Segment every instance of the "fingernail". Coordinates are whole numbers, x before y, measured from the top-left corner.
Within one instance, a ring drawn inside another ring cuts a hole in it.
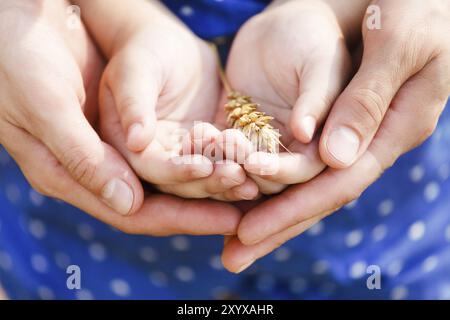
[[[326,146],[331,155],[337,160],[345,165],[349,165],[353,163],[357,155],[359,149],[360,143],[359,138],[355,131],[347,127],[341,127],[332,131],[327,141]]]
[[[305,116],[307,117],[302,118],[300,123],[302,128],[303,128],[304,132],[309,139],[311,139],[313,138],[316,127],[316,121],[314,117],[310,116]]]
[[[249,267],[254,263],[254,260],[250,261],[250,262],[243,265],[238,269],[236,273],[240,273],[247,269]]]
[[[127,143],[129,143],[133,144],[135,142],[133,141],[138,141],[143,134],[144,129],[143,125],[139,123],[134,123],[136,124],[131,125],[128,130]]]
[[[127,183],[120,179],[114,178],[105,185],[102,191],[102,197],[105,203],[110,207],[119,213],[124,216],[128,215],[132,207],[134,199],[133,191],[132,190]]]

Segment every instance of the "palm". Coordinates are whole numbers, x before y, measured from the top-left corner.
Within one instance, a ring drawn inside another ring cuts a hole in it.
[[[329,108],[332,102],[344,85],[348,70],[349,57],[339,29],[336,23],[320,5],[298,2],[291,2],[284,5],[272,8],[253,18],[242,27],[235,40],[231,51],[227,67],[227,77],[233,89],[253,97],[254,101],[260,104],[260,110],[274,117],[273,124],[282,136],[281,141],[292,154],[280,154],[279,172],[272,176],[260,176],[254,169],[252,177],[257,180],[264,193],[280,192],[287,184],[294,184],[306,181],[318,174],[325,167],[318,156],[318,143],[302,144],[295,138],[300,135],[292,130],[292,118],[297,117],[296,110],[300,100],[311,95],[309,108],[324,105]],[[223,102],[217,114],[217,122],[224,124],[226,118],[223,109]],[[272,185],[266,185],[269,180]],[[286,151],[281,148],[280,152]],[[317,117],[319,121],[324,120]]]

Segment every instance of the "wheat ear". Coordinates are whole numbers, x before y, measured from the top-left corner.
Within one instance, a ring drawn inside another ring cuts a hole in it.
[[[259,110],[260,105],[252,101],[252,97],[243,94],[233,89],[229,83],[222,65],[220,59],[219,53],[216,45],[211,44],[218,58],[219,72],[222,84],[227,92],[227,102],[224,107],[227,114],[227,119],[228,123],[231,127],[240,131],[251,141],[256,150],[271,153],[278,153],[278,147],[281,146],[290,153],[290,151],[280,142],[281,134],[270,124],[274,118]]]

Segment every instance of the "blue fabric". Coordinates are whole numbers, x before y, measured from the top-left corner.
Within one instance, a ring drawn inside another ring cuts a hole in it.
[[[43,197],[30,188],[17,166],[7,153],[0,147],[0,282],[9,296],[14,299],[66,299],[175,298],[237,298],[308,299],[320,298],[450,299],[450,152],[450,109],[447,107],[432,138],[420,147],[404,156],[356,201],[319,223],[303,235],[291,241],[241,274],[236,276],[227,272],[220,265],[221,237],[192,237],[182,236],[163,238],[125,235],[62,202]],[[175,1],[165,1],[191,27],[203,37],[209,38],[232,33],[249,17],[262,9],[266,1]],[[82,290],[68,290],[66,284],[66,267],[72,263],[80,266],[82,273]],[[366,269],[368,265],[379,265],[382,273],[381,290],[368,290],[366,286]]]

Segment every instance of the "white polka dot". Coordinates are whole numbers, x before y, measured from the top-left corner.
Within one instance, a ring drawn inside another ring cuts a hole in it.
[[[382,201],[378,207],[378,213],[382,216],[386,216],[393,212],[394,207],[394,203],[392,200],[388,199],[383,201]]]
[[[408,291],[407,287],[403,286],[398,286],[394,288],[393,288],[391,292],[391,299],[396,300],[400,300],[405,299],[408,295]]]
[[[372,231],[372,237],[374,241],[380,241],[384,239],[386,237],[388,229],[387,229],[386,225],[382,224],[378,224]]]
[[[361,243],[361,242],[363,238],[363,232],[360,230],[354,230],[350,232],[349,232],[346,237],[345,240],[346,245],[349,247],[354,247]]]
[[[450,225],[448,225],[445,230],[445,237],[447,241],[450,241]]]
[[[68,254],[61,252],[57,252],[56,254],[55,252],[54,258],[56,265],[62,269],[66,270],[69,265],[71,264],[70,262],[70,258]]]
[[[426,228],[425,225],[426,224],[422,221],[418,221],[413,224],[410,227],[408,231],[408,236],[411,241],[417,241],[421,239],[424,236]]]
[[[193,8],[191,6],[185,5],[180,8],[180,13],[184,16],[191,16],[194,12]]]
[[[8,199],[11,203],[16,203],[20,200],[21,196],[21,194],[20,190],[18,186],[13,184],[9,184],[11,185],[6,186],[6,195]]]
[[[351,210],[353,209],[357,206],[358,200],[354,200],[352,201],[343,207],[346,208],[344,209]]]
[[[439,291],[439,295],[438,299],[443,300],[450,300],[450,283],[449,283],[442,285]]]
[[[94,300],[94,298],[92,292],[86,289],[79,289],[81,290],[76,290],[75,295],[77,300]]]
[[[416,182],[416,183],[420,181],[424,177],[425,173],[425,172],[424,168],[420,165],[416,165],[411,169],[409,174],[411,181]]]
[[[84,223],[78,225],[77,230],[78,233],[81,238],[87,241],[92,241],[94,237],[94,230],[92,226],[88,224]]]
[[[443,164],[445,165],[441,165],[438,170],[438,173],[440,177],[443,181],[447,180],[450,176],[450,165],[448,164]]]
[[[176,236],[171,239],[171,244],[174,249],[180,251],[184,251],[188,250],[189,246],[190,246],[188,238],[184,236]]]
[[[267,292],[271,290],[275,285],[275,281],[276,282],[273,276],[269,274],[262,274],[257,278],[256,285],[257,289],[262,292]]]
[[[45,199],[43,196],[34,190],[32,189],[30,189],[29,196],[29,200],[30,198],[31,203],[37,207],[39,207],[44,203]]]
[[[424,191],[424,196],[426,201],[428,202],[432,202],[437,199],[440,193],[440,189],[439,185],[435,182],[430,182],[432,183],[427,184]]]
[[[28,229],[31,235],[37,239],[43,239],[47,233],[46,228],[42,221],[38,220],[31,220],[28,226]]]
[[[297,294],[303,293],[306,290],[307,286],[307,282],[304,278],[300,277],[296,277],[298,278],[294,278],[290,283],[290,289],[292,293]]]
[[[152,272],[150,276],[150,281],[151,281],[153,285],[160,287],[166,286],[168,282],[168,278],[166,274],[160,271],[154,271],[156,272]]]
[[[366,272],[367,264],[363,261],[356,261],[358,262],[353,263],[350,268],[350,272],[349,273],[351,278],[356,279],[361,278]]]
[[[422,269],[424,273],[431,272],[436,268],[439,262],[438,258],[435,256],[431,256],[427,258],[426,258],[422,264]]]
[[[386,272],[388,276],[393,277],[395,277],[402,271],[403,267],[403,262],[400,260],[395,260],[388,264],[388,265],[386,268]]]
[[[105,260],[106,258],[106,250],[104,246],[102,244],[98,243],[94,243],[88,246],[89,253],[92,259],[100,262]]]
[[[312,270],[314,274],[320,275],[325,273],[328,271],[329,265],[327,261],[325,260],[317,260],[312,266]]]
[[[312,236],[316,236],[322,233],[324,228],[324,223],[321,221],[319,221],[307,230],[307,234],[311,235]]]
[[[125,280],[121,279],[113,279],[110,283],[110,288],[112,292],[116,295],[120,297],[124,297],[129,296],[130,292],[130,287],[128,283]]]
[[[184,266],[179,266],[181,267],[176,268],[175,273],[176,278],[183,282],[187,282],[192,281],[194,277],[194,273],[192,269],[188,267]]]
[[[221,256],[219,255],[216,255],[212,256],[209,262],[210,266],[214,269],[218,270],[222,270],[223,269],[223,265],[221,260]]]
[[[34,270],[40,273],[46,273],[48,270],[48,264],[47,260],[43,255],[39,254],[35,254],[31,256],[31,264]]]
[[[274,259],[279,262],[284,262],[288,260],[290,258],[291,254],[290,250],[289,249],[284,247],[279,247],[274,253]]]
[[[152,263],[158,260],[158,255],[157,251],[153,248],[148,246],[144,247],[142,247],[139,252],[141,259],[149,263]]]
[[[11,257],[9,254],[3,251],[0,251],[0,268],[6,271],[10,271],[11,270],[13,265]]]
[[[39,286],[37,289],[37,293],[40,299],[43,300],[51,300],[55,299],[55,296],[52,290],[49,288],[45,286]]]

